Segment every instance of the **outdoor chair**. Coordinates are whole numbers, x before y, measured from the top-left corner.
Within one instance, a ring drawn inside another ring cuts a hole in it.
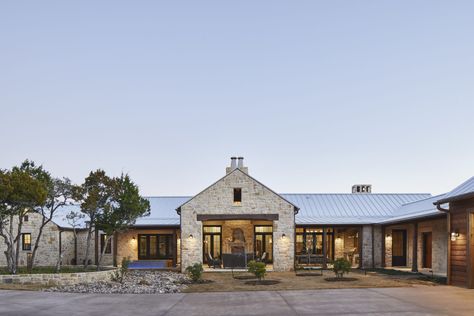
[[[257,262],[263,262],[266,266],[266,261],[267,253],[265,252],[263,252],[262,256],[256,259]]]
[[[218,259],[214,259],[210,253],[208,253],[207,256],[208,266],[214,268],[220,268],[221,266],[221,261]]]

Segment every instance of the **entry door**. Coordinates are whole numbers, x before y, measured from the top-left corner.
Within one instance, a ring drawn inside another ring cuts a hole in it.
[[[255,233],[255,255],[256,257],[260,257],[262,256],[265,251],[266,253],[266,257],[265,261],[270,263],[273,259],[273,234],[271,233]]]
[[[392,230],[392,266],[407,266],[407,234],[406,230]]]
[[[430,232],[424,232],[423,235],[423,268],[432,268],[432,233]]]
[[[204,257],[203,259],[206,264],[208,262],[208,258],[207,254],[210,254],[213,258],[214,259],[220,259],[221,255],[221,235],[219,234],[205,234],[203,243],[204,243],[203,247]]]

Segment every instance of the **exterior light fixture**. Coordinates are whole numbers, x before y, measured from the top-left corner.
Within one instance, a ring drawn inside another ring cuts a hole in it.
[[[451,239],[452,241],[456,241],[456,240],[459,236],[460,235],[458,230],[454,230],[456,231],[451,232]]]
[[[189,234],[189,238],[192,239],[195,237],[191,234]]]
[[[136,240],[136,237],[134,236],[131,238],[134,240]]]
[[[389,232],[387,235],[386,233],[386,238],[391,238],[391,234]]]
[[[286,234],[284,232],[282,235],[282,239],[285,239],[286,238]]]

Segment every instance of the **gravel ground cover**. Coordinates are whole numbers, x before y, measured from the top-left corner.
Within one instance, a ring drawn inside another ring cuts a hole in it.
[[[187,285],[191,283],[190,279],[185,275],[180,273],[164,271],[138,270],[131,270],[125,275],[123,283],[111,281],[99,281],[85,284],[67,285],[44,289],[44,291],[51,292],[89,293],[106,294],[147,294],[170,293],[176,293],[180,292],[187,287]]]

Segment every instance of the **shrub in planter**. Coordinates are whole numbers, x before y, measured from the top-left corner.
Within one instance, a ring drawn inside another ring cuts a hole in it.
[[[265,277],[266,271],[265,263],[261,262],[257,262],[253,260],[248,263],[248,272],[254,274],[259,281],[263,278]]]
[[[192,280],[194,282],[201,280],[203,271],[203,267],[201,263],[195,263],[192,265],[187,267],[185,271]]]
[[[333,266],[333,270],[336,275],[337,278],[341,278],[343,277],[345,273],[349,273],[351,268],[351,262],[344,258],[339,258],[335,260]]]

